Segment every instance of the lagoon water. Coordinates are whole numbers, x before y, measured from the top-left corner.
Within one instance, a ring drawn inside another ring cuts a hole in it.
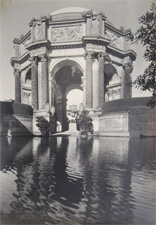
[[[156,154],[155,156],[156,138],[146,138],[142,139],[136,138],[117,138],[95,137],[88,140],[73,136],[65,137],[52,137],[48,139],[36,137],[31,139],[25,138],[1,138],[1,216],[2,224],[46,224],[44,225],[57,224],[65,225],[96,224],[155,224],[156,218],[156,197],[155,193],[156,189],[155,177],[156,173]]]

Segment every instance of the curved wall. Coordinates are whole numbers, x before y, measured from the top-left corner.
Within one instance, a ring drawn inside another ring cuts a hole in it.
[[[142,98],[120,99],[104,103],[102,107],[102,114],[99,119],[99,134],[102,136],[124,136],[131,137],[152,136],[156,136],[156,108],[152,109],[149,108],[145,105],[149,102],[150,98],[148,97],[144,97]]]

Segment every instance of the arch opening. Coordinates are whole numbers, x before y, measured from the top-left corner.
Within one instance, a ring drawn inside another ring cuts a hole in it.
[[[118,99],[120,98],[121,88],[121,79],[118,74],[117,69],[113,65],[108,63],[104,65],[104,88],[105,92],[104,94],[105,102],[113,100]]]
[[[56,129],[60,131],[65,131],[69,129],[69,119],[68,117],[71,112],[76,116],[78,114],[79,108],[80,106],[82,109],[83,101],[82,80],[83,73],[82,72],[79,66],[77,66],[74,62],[70,65],[60,63],[61,67],[59,69],[57,64],[57,70],[55,67],[54,69],[56,72],[53,77],[53,80],[55,84],[54,103],[56,112],[55,112],[57,124],[59,125],[60,129]],[[74,110],[74,106],[75,108],[77,110]]]

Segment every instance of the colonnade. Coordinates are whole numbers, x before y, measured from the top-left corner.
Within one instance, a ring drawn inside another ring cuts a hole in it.
[[[100,108],[105,100],[104,97],[105,90],[104,89],[104,75],[105,53],[99,51],[97,59],[97,74],[94,74],[93,68],[94,56],[94,51],[86,51],[86,70],[83,87],[85,95],[84,98],[84,104],[85,108],[90,109]],[[40,110],[45,109],[48,102],[50,101],[54,101],[53,99],[49,99],[48,70],[48,65],[47,61],[48,59],[47,54],[41,54],[43,55],[34,56],[30,58],[31,64],[31,80],[32,102],[32,106],[34,110]],[[121,91],[121,98],[131,98],[132,94],[131,79],[131,73],[133,68],[132,66],[132,62],[129,57],[126,57],[123,62],[122,78]],[[15,80],[15,100],[17,103],[21,103],[21,82],[20,73],[21,73],[19,69],[15,68],[14,70]],[[94,75],[94,79],[96,84],[95,86],[93,79],[93,74]],[[51,84],[51,88],[55,85]],[[39,63],[40,65],[40,73],[39,70]],[[52,93],[55,90],[51,90]]]

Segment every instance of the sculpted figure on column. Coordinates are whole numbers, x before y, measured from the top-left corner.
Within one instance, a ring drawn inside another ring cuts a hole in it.
[[[133,70],[133,67],[132,62],[130,58],[126,59],[125,60],[123,63],[123,65],[124,73],[122,79],[122,93],[121,91],[122,98],[131,98],[132,96],[132,85],[131,74]]]

